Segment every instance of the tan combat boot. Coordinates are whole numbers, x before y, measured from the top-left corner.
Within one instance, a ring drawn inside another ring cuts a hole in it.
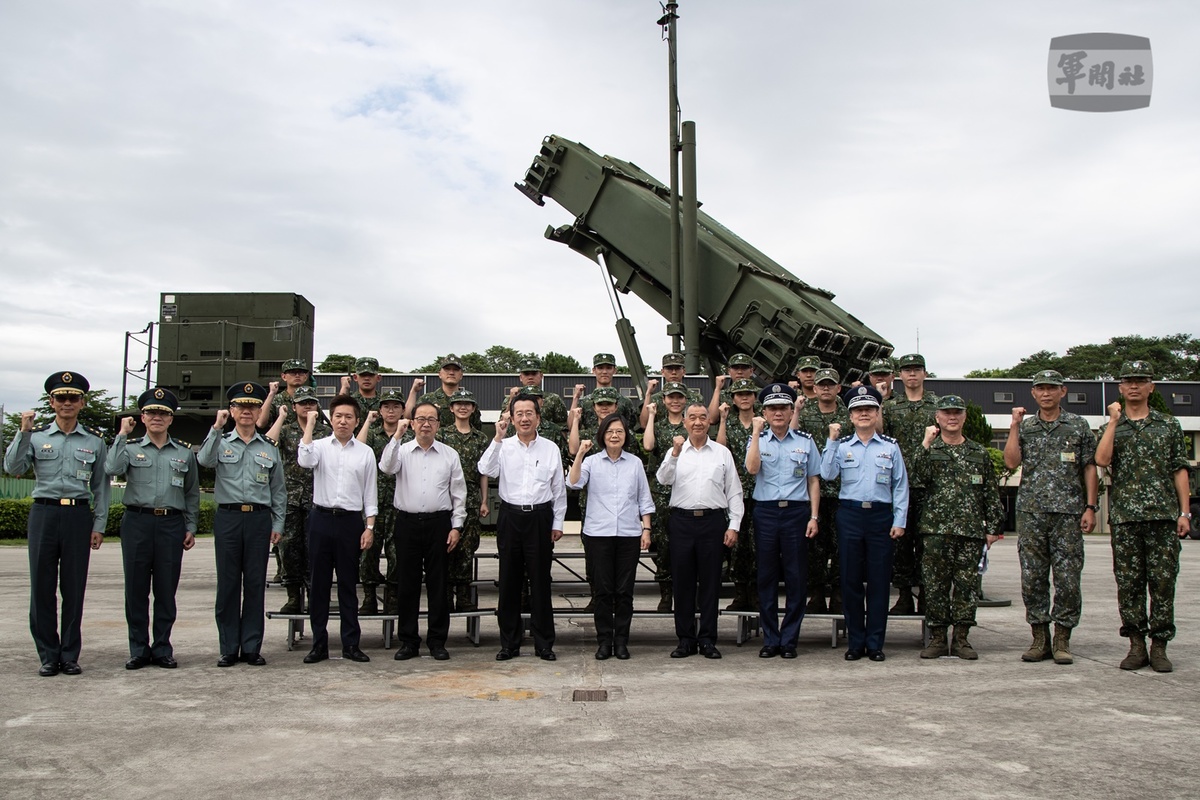
[[[1162,673],[1172,672],[1173,668],[1173,664],[1166,655],[1167,640],[1153,637],[1149,654],[1149,662],[1154,671]]]
[[[948,655],[947,630],[946,626],[931,626],[929,630],[930,632],[930,639],[928,644],[920,653],[920,657],[924,659],[933,659]]]
[[[283,614],[302,614],[300,586],[290,585],[286,587],[288,598],[284,605],[280,609],[278,613]]]
[[[1056,664],[1065,665],[1073,664],[1073,658],[1070,648],[1070,642],[1071,628],[1055,623],[1052,647],[1052,653],[1053,659]]]
[[[1149,661],[1145,643],[1145,638],[1141,634],[1138,634],[1128,637],[1130,641],[1130,649],[1128,654],[1119,664],[1120,669],[1125,670],[1136,670],[1148,665]]]
[[[887,612],[892,616],[910,616],[916,613],[915,603],[913,594],[912,587],[900,587],[898,599],[892,608]]]
[[[1049,637],[1049,623],[1041,623],[1032,625],[1033,640],[1028,650],[1020,656],[1023,662],[1039,662],[1052,656],[1052,652]]]
[[[456,594],[456,601],[455,606],[457,611],[464,612],[477,611],[477,604],[471,600],[471,589],[470,584],[466,583],[456,584],[455,590]]]
[[[373,585],[369,585],[363,584],[363,599],[358,612],[359,615],[378,615],[379,611],[377,591],[377,587]]]
[[[951,648],[951,654],[963,660],[977,660],[978,654],[968,641],[969,626],[955,626]]]
[[[673,589],[671,581],[664,581],[659,583],[661,598],[657,608],[657,613],[670,613],[672,610],[672,593]]]

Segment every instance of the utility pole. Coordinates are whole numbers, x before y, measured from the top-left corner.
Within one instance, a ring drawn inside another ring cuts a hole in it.
[[[679,165],[680,149],[680,112],[678,99],[676,26],[678,3],[674,0],[669,0],[662,7],[664,13],[658,21],[668,45],[669,137],[670,205],[670,238],[671,312],[667,333],[671,338],[673,352],[682,352],[681,339],[684,329],[682,322],[681,249]],[[696,357],[689,353],[689,360]],[[690,366],[688,372],[694,371]]]

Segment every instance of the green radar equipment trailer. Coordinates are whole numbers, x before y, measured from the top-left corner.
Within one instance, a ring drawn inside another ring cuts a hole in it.
[[[891,355],[892,345],[835,303],[831,292],[809,285],[705,213],[697,212],[697,307],[683,309],[682,325],[700,325],[699,348],[711,375],[719,374],[731,355],[741,352],[751,356],[759,381],[767,382],[791,375],[799,356],[816,355],[838,370],[845,384],[862,379],[871,361]],[[565,245],[605,267],[617,292],[634,293],[664,317],[671,320],[670,189],[632,163],[597,154],[581,144],[553,135],[546,137],[518,189],[539,206],[549,197],[576,216],[573,224],[547,228],[545,237]],[[642,361],[626,319],[620,319],[617,327],[630,369],[639,372]]]

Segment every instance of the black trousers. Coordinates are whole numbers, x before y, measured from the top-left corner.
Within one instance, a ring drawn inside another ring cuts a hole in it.
[[[329,616],[333,575],[336,569],[341,642],[343,649],[359,646],[361,634],[358,618],[357,580],[361,538],[366,525],[359,512],[334,514],[314,507],[310,512],[308,524],[308,547],[310,566],[310,588],[309,609],[314,648],[328,648],[327,624]]]
[[[397,598],[399,614],[397,636],[398,642],[416,647],[420,646],[419,625],[420,591],[424,569],[428,607],[427,644],[431,647],[444,646],[449,634],[449,607],[447,593],[447,540],[451,525],[451,511],[419,514],[397,510],[394,534],[397,562]]]
[[[594,619],[598,642],[602,644],[611,643],[628,644],[633,609],[633,594],[635,575],[640,553],[640,536],[593,536],[583,535],[583,541],[590,554],[594,587]]]
[[[890,597],[889,577],[892,573],[895,540],[889,538],[894,517],[891,504],[875,504],[869,509],[863,509],[861,503],[842,501],[838,512],[839,554],[841,565],[841,583],[849,649],[883,650]]]
[[[87,505],[61,506],[35,504],[30,507],[27,528],[31,591],[29,616],[31,632],[42,664],[78,661],[81,648],[81,624],[90,553],[92,513]],[[59,625],[58,590],[62,593],[61,634]]]
[[[260,651],[264,632],[266,571],[269,558],[272,519],[270,510],[266,508],[247,512],[218,508],[214,520],[214,537],[217,579],[215,611],[221,655],[256,654]]]
[[[539,653],[553,648],[555,640],[550,578],[553,544],[551,538],[553,511],[549,504],[526,511],[502,502],[497,523],[497,547],[499,558],[499,593],[497,615],[502,649],[519,650],[523,636],[521,613],[521,592],[524,581],[527,576],[530,590],[531,626],[535,647]]]
[[[694,516],[692,512],[673,508],[668,519],[676,635],[681,644],[715,644],[717,635],[718,599],[721,586],[721,571],[724,531],[728,528],[724,509],[718,509],[703,516]],[[699,612],[699,626],[697,631],[695,617],[698,606]]]
[[[183,514],[156,516],[126,511],[121,524],[121,545],[125,584],[125,607],[130,657],[161,657],[174,655],[170,637],[177,614],[176,593],[180,577],[186,528]],[[150,593],[154,596],[153,639],[150,638]]]

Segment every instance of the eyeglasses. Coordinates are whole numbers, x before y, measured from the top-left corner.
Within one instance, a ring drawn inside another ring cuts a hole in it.
[[[82,395],[62,393],[63,394],[57,394],[52,396],[53,399],[61,403],[71,403],[82,402]]]
[[[413,420],[414,423],[420,425],[430,425],[435,424],[439,421],[437,417],[414,417]]]

